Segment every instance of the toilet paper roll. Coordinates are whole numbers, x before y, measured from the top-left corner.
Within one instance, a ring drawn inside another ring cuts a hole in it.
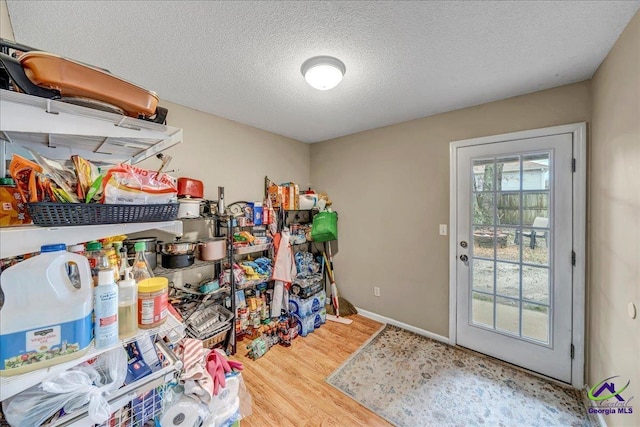
[[[165,410],[160,422],[162,427],[194,427],[199,424],[200,419],[198,403],[194,400],[185,396],[181,396],[172,406]]]

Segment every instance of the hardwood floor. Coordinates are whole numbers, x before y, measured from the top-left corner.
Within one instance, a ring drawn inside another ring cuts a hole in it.
[[[380,328],[381,324],[361,316],[357,315],[348,317],[354,321],[350,326],[330,321],[306,337],[297,337],[290,348],[275,346],[259,359],[254,361],[246,357],[248,340],[238,342],[236,359],[244,363],[243,378],[253,399],[252,415],[240,421],[242,427],[290,426],[392,426],[389,423],[342,393],[325,382],[325,378],[336,369],[376,331]]]

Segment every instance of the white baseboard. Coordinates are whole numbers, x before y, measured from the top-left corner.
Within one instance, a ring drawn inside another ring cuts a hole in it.
[[[393,325],[410,331],[415,333],[444,343],[449,344],[449,338],[442,336],[420,328],[415,327],[410,325],[369,311],[356,307],[358,314],[368,318],[379,322]]]
[[[598,423],[598,427],[608,427],[604,417],[602,413],[597,413],[595,414],[589,414],[587,415],[591,418],[589,419],[595,418]],[[582,394],[584,401],[587,406],[587,411],[589,407],[593,407],[595,406],[593,401],[589,400],[587,397],[587,393],[589,389],[588,385],[585,385],[583,390],[581,394]]]

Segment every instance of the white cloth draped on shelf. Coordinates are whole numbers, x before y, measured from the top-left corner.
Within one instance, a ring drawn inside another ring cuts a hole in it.
[[[274,244],[276,248],[276,254],[272,278],[275,281],[271,309],[271,317],[280,317],[282,310],[288,311],[288,291],[296,275],[296,268],[291,244],[290,243],[290,235],[289,231],[286,227],[282,232],[274,236]]]

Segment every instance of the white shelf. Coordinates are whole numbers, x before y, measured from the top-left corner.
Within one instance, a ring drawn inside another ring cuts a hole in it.
[[[154,229],[163,230],[175,235],[183,235],[182,221],[164,221],[158,222],[111,224],[84,226],[47,227],[29,226],[0,228],[0,258],[4,258],[39,251],[42,245],[60,243],[70,245],[116,235],[129,234]]]
[[[97,356],[102,353],[140,338],[153,335],[159,334],[163,336],[167,335],[170,331],[175,330],[183,336],[184,326],[169,313],[164,324],[157,328],[151,329],[140,329],[137,336],[120,342],[116,345],[105,349],[96,350],[93,343],[89,346],[89,350],[83,355],[71,361],[33,371],[20,375],[5,377],[0,377],[0,401],[2,401],[59,373]]]
[[[4,174],[5,161],[15,152],[24,153],[20,146],[32,148],[49,158],[59,160],[69,160],[71,154],[77,154],[91,161],[113,164],[121,162],[137,163],[181,142],[184,132],[177,128],[67,103],[0,89],[0,139],[7,141],[0,148],[0,172]]]

